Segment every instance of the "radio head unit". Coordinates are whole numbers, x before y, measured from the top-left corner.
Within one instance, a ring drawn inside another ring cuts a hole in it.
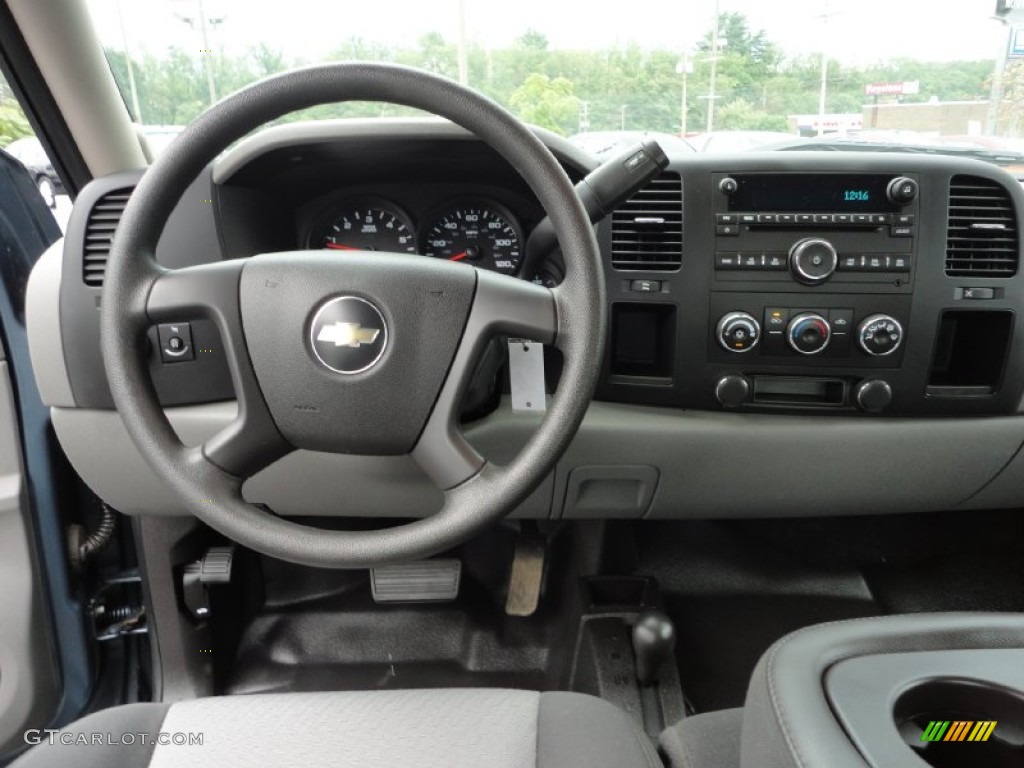
[[[798,213],[842,213],[846,212],[865,213],[895,213],[904,206],[899,197],[890,197],[890,186],[897,176],[881,174],[803,174],[765,173],[761,174],[742,174],[731,177],[736,189],[728,194],[728,211],[753,213],[782,211]]]

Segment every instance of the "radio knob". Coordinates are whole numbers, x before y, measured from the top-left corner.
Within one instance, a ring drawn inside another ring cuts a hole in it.
[[[890,355],[898,349],[903,339],[903,329],[899,322],[893,317],[883,314],[874,314],[863,320],[858,329],[858,342],[862,350],[872,356],[880,357]]]
[[[838,255],[835,248],[829,241],[819,238],[805,238],[794,244],[790,251],[790,268],[796,279],[808,285],[817,285],[829,279],[836,270],[838,263]]]
[[[716,333],[719,344],[726,350],[739,353],[746,352],[756,347],[760,339],[760,325],[754,317],[744,312],[731,312],[722,317],[718,324]]]
[[[894,204],[901,206],[907,205],[915,199],[919,190],[918,182],[911,178],[902,176],[894,178],[890,181],[887,187],[887,197]]]
[[[860,409],[870,413],[879,413],[887,407],[892,399],[892,389],[886,381],[879,379],[861,381],[854,389],[854,398],[857,405]]]
[[[814,355],[823,351],[829,344],[831,337],[831,329],[827,320],[818,313],[800,313],[790,321],[787,332],[787,338],[790,346],[799,353],[805,355]]]
[[[719,183],[719,190],[725,195],[729,196],[735,193],[738,189],[738,183],[733,177],[724,177]]]
[[[738,408],[749,399],[751,389],[750,382],[745,376],[737,374],[730,374],[722,377],[716,385],[715,394],[716,398],[724,408]]]

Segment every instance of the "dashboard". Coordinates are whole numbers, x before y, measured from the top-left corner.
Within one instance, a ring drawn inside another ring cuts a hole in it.
[[[551,477],[516,513],[528,517],[647,517],[848,514],[999,506],[1024,495],[1024,347],[1017,334],[1024,293],[1019,226],[1024,203],[1021,185],[997,167],[970,160],[889,153],[743,153],[673,156],[665,171],[596,226],[608,289],[608,338],[596,398],[577,438]],[[271,127],[231,149],[198,178],[168,223],[157,256],[168,267],[307,248],[389,250],[451,260],[553,285],[565,276],[558,252],[527,265],[526,242],[545,216],[532,193],[502,157],[452,125],[433,121],[359,121]],[[100,356],[97,307],[102,299],[103,244],[139,175],[124,174],[95,181],[77,200],[63,248],[30,287],[30,312],[61,337],[59,357],[33,347],[34,363],[61,442],[84,479],[128,512],[172,514],[165,496],[147,480],[126,485],[93,455],[96,430],[113,430],[104,451],[137,461],[113,414]],[[360,514],[390,514],[429,494],[414,469],[398,461],[295,454],[248,482],[249,496],[287,514],[348,514],[337,499],[385,474],[393,482],[383,490],[365,489]],[[154,327],[149,338],[153,385],[180,428],[199,440],[231,416],[234,395],[214,327],[184,316],[175,333]],[[501,356],[479,383],[485,394],[465,429],[474,444],[500,463],[527,440],[537,417],[509,409],[507,364]],[[598,162],[552,134],[540,134],[575,182]],[[557,384],[558,360],[548,359],[549,387]]]

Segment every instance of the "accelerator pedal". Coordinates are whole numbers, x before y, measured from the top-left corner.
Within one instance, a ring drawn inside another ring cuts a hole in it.
[[[461,574],[461,561],[457,559],[430,559],[403,564],[376,567],[370,569],[372,597],[376,603],[445,602],[455,600],[458,596]]]
[[[505,613],[510,616],[526,617],[534,614],[539,603],[546,557],[546,541],[543,536],[521,533],[517,539],[514,557],[509,579]]]

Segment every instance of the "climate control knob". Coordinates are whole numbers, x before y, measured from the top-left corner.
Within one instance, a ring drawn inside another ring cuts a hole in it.
[[[883,314],[874,314],[863,320],[858,329],[857,339],[861,349],[869,355],[878,357],[890,355],[898,349],[903,339],[903,329],[899,322],[893,317]]]
[[[834,246],[827,240],[819,238],[805,238],[794,244],[790,251],[790,268],[795,278],[808,285],[817,285],[829,279],[836,270],[838,263],[838,255]]]
[[[787,331],[787,339],[790,346],[799,353],[805,355],[814,355],[823,351],[828,345],[831,339],[831,328],[828,322],[822,315],[815,313],[800,313],[790,321]]]
[[[745,312],[730,312],[722,317],[718,324],[716,333],[719,344],[726,350],[739,353],[746,352],[756,347],[760,339],[761,331],[759,323],[753,316]]]

